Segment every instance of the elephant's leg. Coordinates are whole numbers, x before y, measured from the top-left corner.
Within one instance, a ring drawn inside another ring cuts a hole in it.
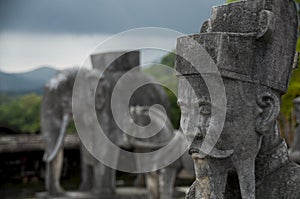
[[[60,179],[62,170],[63,162],[63,149],[61,148],[58,152],[56,156],[51,162],[47,163],[46,164],[46,186],[48,191],[50,195],[54,196],[59,195],[63,195],[64,193],[64,191],[60,184]]]
[[[145,175],[143,174],[138,174],[135,180],[134,181],[134,187],[145,187]]]
[[[81,169],[81,183],[79,187],[79,190],[82,191],[87,191],[92,189],[93,185],[93,167],[90,165],[84,162],[82,162]]]
[[[241,195],[243,199],[255,199],[255,158],[250,158],[244,161],[240,161],[238,165],[236,165],[237,172],[239,180]]]
[[[175,182],[177,174],[177,169],[173,167],[167,167],[159,171],[159,189],[160,199],[172,199],[174,194],[174,190]]]
[[[148,172],[150,173],[146,173],[146,186],[150,194],[150,199],[157,199],[161,198],[159,196],[159,178],[157,173],[155,172]]]
[[[94,166],[94,180],[93,193],[100,195],[111,195],[115,194],[116,184],[116,171],[104,165],[101,162],[97,162]]]
[[[94,166],[96,161],[86,149],[81,142],[81,148],[80,146],[81,152],[81,185],[80,183],[79,190],[81,191],[85,191],[92,190],[93,186],[94,174],[93,170],[93,166]]]

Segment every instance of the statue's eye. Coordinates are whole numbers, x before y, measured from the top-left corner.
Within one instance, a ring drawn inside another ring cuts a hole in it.
[[[208,104],[203,104],[205,105],[200,105],[199,109],[200,107],[200,114],[205,115],[210,115],[211,113],[211,106]]]

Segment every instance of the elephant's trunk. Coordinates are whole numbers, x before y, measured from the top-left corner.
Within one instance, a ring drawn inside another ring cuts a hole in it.
[[[66,132],[67,127],[70,121],[70,115],[68,114],[64,114],[62,124],[60,129],[59,136],[53,150],[49,155],[45,155],[44,157],[44,161],[47,162],[51,162],[56,156],[58,152],[62,146],[64,141],[64,139]]]

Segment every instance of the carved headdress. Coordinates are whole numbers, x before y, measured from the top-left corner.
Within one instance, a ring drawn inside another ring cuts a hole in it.
[[[177,50],[180,54],[190,48],[189,43],[187,40],[191,38],[201,44],[212,58],[217,66],[222,76],[269,87],[282,93],[286,91],[293,66],[294,60],[293,56],[295,53],[297,37],[297,12],[293,0],[247,0],[219,6],[213,7],[211,18],[204,23],[199,34],[179,38],[177,44]],[[176,65],[177,70],[182,76],[195,75],[200,75],[194,67],[203,67],[201,66],[193,66],[180,56],[177,56]]]

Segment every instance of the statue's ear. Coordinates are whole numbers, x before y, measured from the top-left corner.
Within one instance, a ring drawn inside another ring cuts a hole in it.
[[[278,116],[279,116],[280,108],[280,103],[279,99],[274,93],[270,92],[266,92],[262,93],[257,96],[258,114],[256,120],[256,131],[261,134],[269,132],[274,125]]]
[[[266,10],[264,10],[259,13],[259,28],[257,34],[257,39],[262,39],[260,38],[268,39],[272,36],[271,35],[275,28],[275,20],[274,13],[270,11]]]
[[[202,25],[200,31],[200,33],[206,33],[211,32],[211,23],[210,19],[206,20]]]

